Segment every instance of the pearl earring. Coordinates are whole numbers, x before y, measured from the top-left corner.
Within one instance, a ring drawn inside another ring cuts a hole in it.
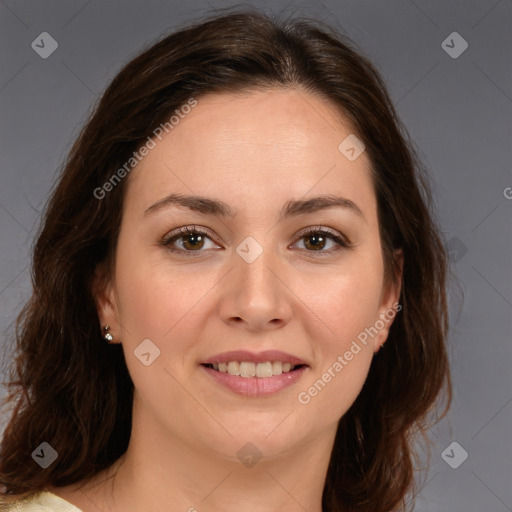
[[[108,343],[113,343],[113,339],[114,339],[112,334],[108,332],[110,330],[110,326],[106,325],[103,329],[104,333],[103,336],[105,340],[107,340]]]

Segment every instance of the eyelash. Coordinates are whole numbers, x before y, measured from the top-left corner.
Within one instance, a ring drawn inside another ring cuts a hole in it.
[[[328,251],[321,250],[317,251],[303,249],[313,257],[321,257],[331,255],[343,249],[349,249],[354,246],[346,238],[335,233],[320,226],[308,228],[301,233],[298,241],[314,234],[319,234],[334,241],[337,245],[337,247]],[[215,243],[210,233],[202,228],[194,226],[184,226],[172,232],[159,243],[171,252],[185,254],[195,257],[190,253],[198,253],[198,255],[205,250],[189,251],[191,250],[178,249],[171,247],[172,242],[191,234],[198,234],[206,236]]]

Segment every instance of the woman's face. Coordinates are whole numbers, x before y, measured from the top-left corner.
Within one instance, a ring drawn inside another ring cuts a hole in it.
[[[370,176],[370,162],[347,125],[329,102],[302,91],[278,89],[241,95],[212,94],[199,98],[196,106],[168,130],[130,174],[117,249],[115,274],[104,295],[98,298],[99,317],[121,343],[135,388],[134,424],[142,425],[153,438],[178,443],[183,447],[213,451],[218,456],[236,460],[239,450],[250,442],[265,458],[292,452],[298,445],[321,439],[332,441],[339,419],[353,403],[366,380],[373,354],[385,340],[395,312],[399,289],[385,287],[382,249],[379,234],[376,199]],[[199,196],[208,200],[187,200],[190,207],[171,200],[171,196]],[[337,205],[328,206],[327,199],[340,198]],[[289,364],[303,364],[287,372]],[[192,234],[177,232],[187,226]]]

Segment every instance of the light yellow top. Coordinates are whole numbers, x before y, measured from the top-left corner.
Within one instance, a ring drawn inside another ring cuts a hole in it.
[[[83,512],[83,511],[60,497],[48,491],[42,491],[37,494],[30,497],[30,498],[13,503],[7,510],[9,512]]]

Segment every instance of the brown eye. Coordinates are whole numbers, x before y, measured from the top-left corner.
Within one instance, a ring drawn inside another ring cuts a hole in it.
[[[207,232],[195,227],[192,228],[184,227],[172,233],[162,241],[162,245],[174,252],[204,252],[200,250],[203,249],[207,240],[213,241]],[[175,242],[181,241],[179,248],[175,246]]]
[[[320,250],[325,248],[327,241],[328,237],[325,236],[320,233],[316,233],[309,235],[303,237],[308,241],[305,244],[306,248],[313,250]]]
[[[324,229],[315,228],[311,228],[301,234],[301,240],[305,240],[304,243],[305,250],[308,252],[316,252],[320,256],[332,254],[344,248],[350,248],[352,244],[341,236],[335,233],[333,233]],[[331,249],[324,250],[329,243],[329,240],[333,245]]]
[[[197,233],[192,233],[185,236],[178,237],[184,240],[182,244],[184,248],[189,249],[201,249],[204,245],[204,235]]]

